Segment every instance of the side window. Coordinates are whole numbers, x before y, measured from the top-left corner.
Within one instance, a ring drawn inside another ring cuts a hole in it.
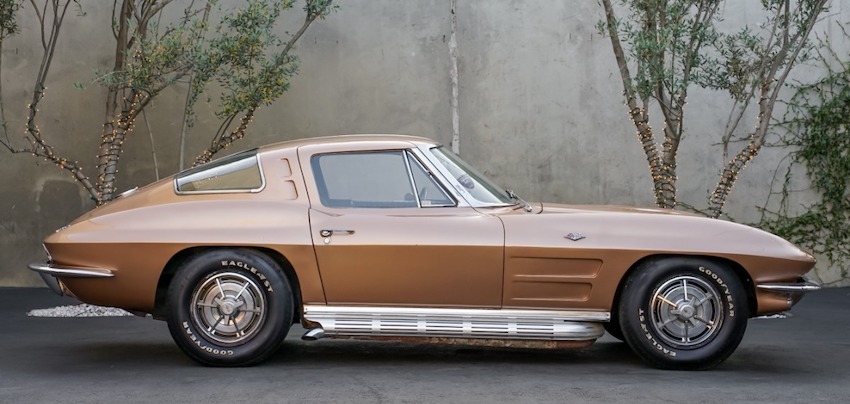
[[[175,177],[175,189],[178,194],[207,193],[259,192],[265,185],[256,149],[254,149],[221,158],[206,164],[180,172]]]
[[[417,203],[402,151],[386,151],[384,152],[358,152],[318,155],[312,157],[311,162],[322,205],[329,207],[390,208],[417,207]]]
[[[436,181],[430,173],[426,171],[419,160],[414,157],[409,153],[406,153],[411,171],[417,194],[421,207],[437,207],[456,206],[455,202]]]

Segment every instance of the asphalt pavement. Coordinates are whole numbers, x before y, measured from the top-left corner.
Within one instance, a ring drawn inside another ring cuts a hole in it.
[[[735,354],[717,369],[699,372],[662,371],[646,367],[625,345],[606,335],[589,349],[559,351],[443,346],[420,344],[339,340],[300,341],[303,329],[294,326],[279,352],[267,363],[248,368],[212,368],[199,366],[183,355],[172,341],[164,322],[138,317],[86,318],[49,318],[27,317],[27,311],[75,303],[73,299],[59,297],[44,289],[0,288],[0,403],[201,403],[314,402],[321,403],[374,402],[523,403],[530,402],[677,403],[845,403],[850,402],[850,288],[826,290],[810,294],[793,310],[791,319],[751,319],[745,337]]]

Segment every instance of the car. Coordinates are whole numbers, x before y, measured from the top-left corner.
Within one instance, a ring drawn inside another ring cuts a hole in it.
[[[173,339],[185,354],[205,366],[244,366],[259,363],[274,354],[296,321],[305,328],[305,341],[328,337],[550,349],[587,347],[608,331],[650,365],[666,369],[709,369],[723,362],[739,346],[749,318],[785,312],[807,292],[821,288],[803,277],[816,262],[810,254],[775,235],[744,225],[671,210],[615,206],[578,206],[528,202],[499,186],[442,145],[427,138],[397,135],[347,135],[289,141],[233,154],[126,193],[75,220],[44,239],[48,262],[29,265],[53,290],[91,304],[116,307],[166,321]]]

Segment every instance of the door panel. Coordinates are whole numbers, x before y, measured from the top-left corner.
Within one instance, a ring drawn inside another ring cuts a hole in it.
[[[470,208],[444,208],[376,209],[311,209],[311,225],[319,268],[328,304],[416,305],[423,306],[500,307],[502,298],[503,254],[503,234],[501,222],[495,217],[484,216]],[[328,237],[321,237],[321,230],[338,230]]]
[[[323,144],[300,147],[298,152],[311,204],[310,215],[311,229],[319,270],[328,304],[496,308],[501,307],[502,297],[504,253],[504,234],[502,222],[495,216],[485,215],[469,207],[458,206],[447,191],[414,154],[412,144],[399,141],[397,147],[375,147],[366,142],[353,145]]]

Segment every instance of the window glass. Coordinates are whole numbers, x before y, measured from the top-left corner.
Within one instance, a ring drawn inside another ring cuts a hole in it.
[[[409,153],[407,153],[408,159],[420,204],[422,207],[443,206],[455,206],[455,202],[439,185],[430,173],[426,171],[419,161]]]
[[[490,206],[499,205],[511,205],[515,203],[503,188],[497,185],[449,150],[442,147],[436,147],[430,149],[439,164],[443,165],[450,175],[454,177],[462,187],[457,190],[473,198],[474,200]]]
[[[178,193],[209,192],[248,192],[261,190],[264,185],[256,149],[224,157],[215,161],[181,172],[175,176],[175,187]]]
[[[379,152],[326,154],[312,157],[311,163],[316,180],[321,202],[324,206],[333,207],[388,208],[418,207],[405,163],[403,151]]]

